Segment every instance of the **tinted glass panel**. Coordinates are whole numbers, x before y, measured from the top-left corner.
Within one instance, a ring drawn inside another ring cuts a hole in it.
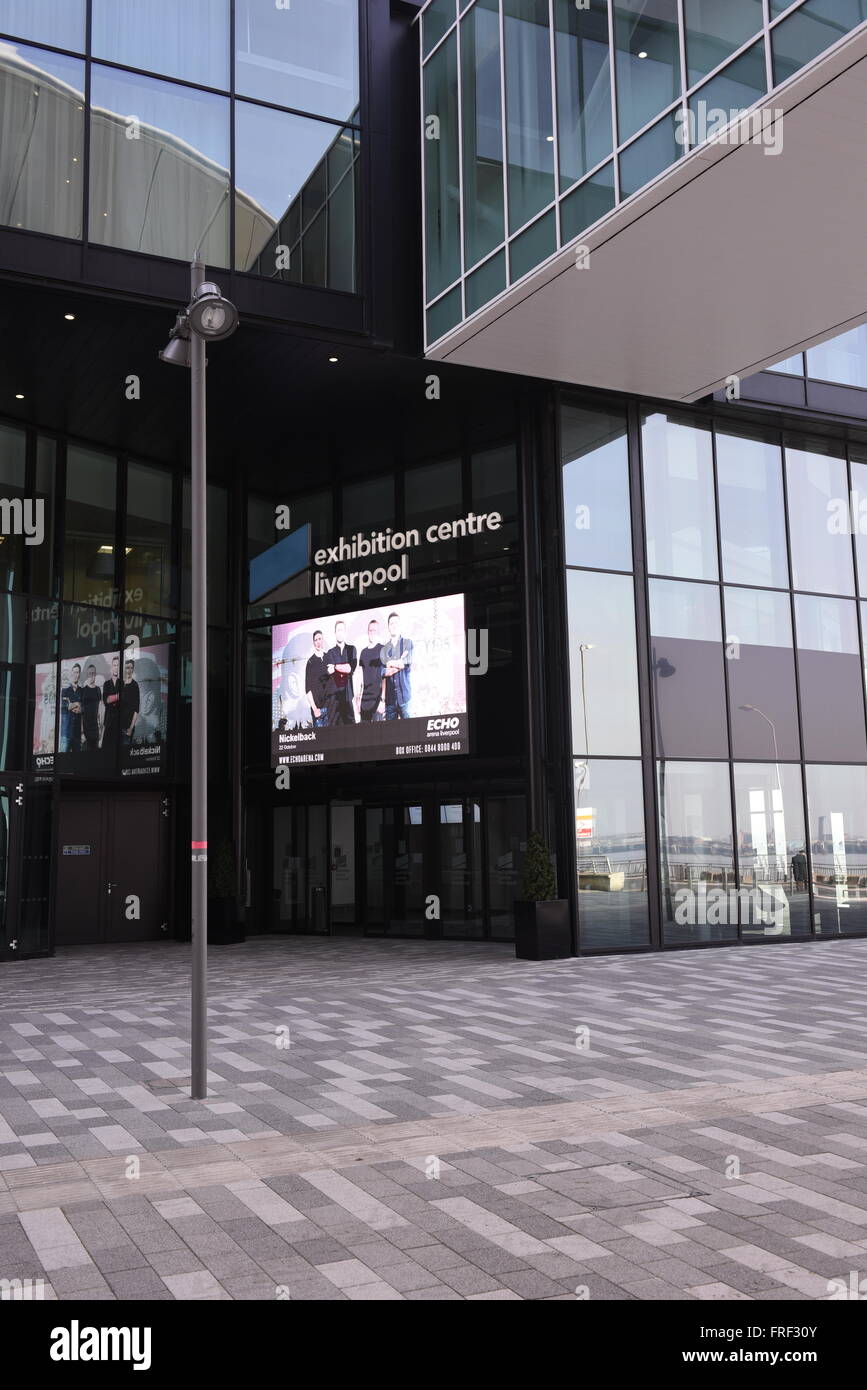
[[[738,936],[738,911],[733,858],[730,781],[728,764],[661,762],[658,767],[663,934],[666,945],[731,940]]]
[[[556,222],[553,208],[514,239],[510,245],[510,278],[512,282],[516,281],[554,253],[556,246]]]
[[[619,130],[621,142],[628,139],[680,96],[681,88],[677,0],[616,0],[614,7]]]
[[[344,485],[342,496],[342,521],[344,532],[373,529],[383,529],[388,525],[393,525],[395,517],[394,480],[391,475]]]
[[[502,518],[502,525],[494,532],[486,528],[473,541],[473,555],[502,551],[517,543],[518,533],[517,461],[515,447],[508,445],[474,454],[471,461],[471,490],[474,510],[480,513],[497,510]]]
[[[95,57],[208,86],[227,88],[229,79],[229,0],[146,0],[92,0],[92,52]]]
[[[501,243],[504,237],[502,122],[499,13],[496,0],[479,0],[463,21],[461,30],[464,230],[466,265],[470,267]]]
[[[441,522],[444,516],[458,514],[461,509],[462,487],[462,468],[459,458],[408,470],[404,478],[404,504],[406,525],[418,530],[422,539],[429,525]],[[460,541],[454,538],[425,547],[418,554],[421,568],[435,567],[454,562]]]
[[[0,498],[4,499],[0,506],[0,590],[24,589],[24,569],[26,549],[34,550],[38,547],[25,546],[24,524],[29,518],[29,527],[35,539],[39,513],[31,507],[25,507],[25,485],[26,435],[24,430],[0,425]]]
[[[91,241],[171,258],[189,260],[199,246],[209,265],[228,265],[229,129],[229,101],[209,93],[94,65],[92,72],[90,233]]]
[[[5,42],[0,47],[0,78],[3,87],[2,116],[0,123],[0,218],[4,225],[71,238],[82,236],[84,121],[84,64],[79,60]]]
[[[650,603],[652,676],[658,750],[667,757],[727,757],[728,749],[719,591],[718,587],[653,579],[649,583]]]
[[[691,144],[697,144],[721,131],[741,112],[745,111],[766,94],[767,88],[764,41],[751,48],[700,88],[689,102]],[[757,143],[771,144],[774,139],[774,128],[771,123],[757,128]],[[775,138],[781,140],[782,124]],[[753,138],[751,125],[747,135]]]
[[[0,32],[80,52],[84,52],[86,0],[0,0]]]
[[[130,463],[127,479],[126,571],[125,580],[127,606],[139,611],[160,614],[170,609],[172,593],[172,493],[173,481],[171,472]]]
[[[789,581],[786,546],[781,453],[779,445],[730,433],[717,432],[717,475],[719,498],[723,577],[729,582],[787,588]]]
[[[639,755],[641,750],[639,727],[633,584],[630,576],[571,570],[567,574],[573,751],[590,755]]]
[[[620,171],[621,197],[630,196],[670,167],[687,150],[683,140],[682,125],[673,114],[664,117],[623,151],[620,157]]]
[[[356,249],[355,167],[360,151],[359,137],[353,130],[240,102],[236,106],[236,141],[235,246],[236,268],[297,283],[312,284],[350,292],[355,289]]]
[[[641,763],[625,760],[593,759],[575,764],[575,800],[578,884],[579,944],[582,950],[648,946],[649,942],[647,867]]]
[[[807,351],[807,374],[812,378],[867,389],[867,325],[862,325],[826,343]]]
[[[809,823],[813,877],[814,911],[817,918],[816,931],[824,936],[844,935],[867,930],[867,768],[851,766],[813,766],[806,768]]]
[[[560,418],[564,500],[564,527],[566,564],[627,571],[632,567],[626,415],[584,410],[578,407],[564,406]]]
[[[836,594],[852,594],[854,590],[852,547],[849,523],[847,468],[843,459],[795,448],[786,448],[786,461],[790,536],[791,540],[793,581],[795,589]]]
[[[612,130],[609,41],[607,6],[578,9],[571,0],[554,0],[557,89],[559,173],[561,190],[569,187],[606,158],[612,150]]]
[[[853,449],[851,459],[851,472],[852,494],[850,498],[850,523],[854,532],[858,572],[859,592],[862,597],[867,595],[867,455],[863,450],[857,451]],[[858,453],[865,461],[860,461]]]
[[[774,760],[800,757],[800,745],[789,595],[746,589],[725,588],[726,652],[733,750],[735,757]]]
[[[345,122],[358,105],[358,0],[291,0],[291,4],[276,6],[273,0],[235,0],[235,85],[237,93]]]
[[[714,579],[718,575],[711,436],[707,425],[694,425],[690,420],[658,413],[646,417],[643,424],[643,446],[648,568],[651,572],[688,578]]]
[[[554,160],[551,64],[548,5],[534,0],[503,0],[505,29],[506,94],[509,205],[509,231],[516,231],[554,198]]]
[[[827,49],[867,17],[867,0],[808,0],[807,4],[784,20],[772,32],[775,83],[779,84]]]
[[[432,0],[422,15],[423,43],[423,49],[426,56],[455,21],[456,13],[456,0]]]
[[[72,446],[68,449],[64,549],[64,597],[111,606],[117,602],[115,586],[115,546],[117,465],[115,457]]]
[[[612,161],[562,200],[560,205],[561,227],[561,239],[564,244],[607,214],[615,206],[614,173],[614,163]]]
[[[456,37],[454,33],[429,61],[423,72],[424,164],[426,286],[428,299],[432,299],[458,278],[461,268],[458,127],[458,83]]]
[[[811,930],[801,768],[783,764],[740,763],[734,767],[736,817],[740,892],[738,896],[742,937],[750,939],[767,939],[809,934]]]
[[[864,690],[855,602],[844,600],[796,595],[795,604],[804,750],[806,759],[832,761],[867,760],[867,739],[865,735]]]
[[[56,465],[56,444],[54,440],[38,437],[36,451],[36,480],[35,498],[42,507],[42,521],[43,539],[41,543],[30,548],[30,588],[33,593],[53,596],[55,579],[54,560]]]
[[[762,0],[685,0],[684,7],[686,38],[688,82],[690,86],[717,67],[753,35],[759,33],[764,25]]]

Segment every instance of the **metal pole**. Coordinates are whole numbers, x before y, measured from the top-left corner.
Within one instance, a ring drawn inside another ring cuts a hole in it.
[[[191,885],[192,926],[191,1071],[191,1098],[207,1098],[207,902],[208,896],[207,837],[207,680],[206,375],[206,343],[198,333],[190,332],[191,400],[191,505],[192,565],[191,664],[192,668]],[[191,264],[191,301],[205,277],[205,267],[198,254]]]

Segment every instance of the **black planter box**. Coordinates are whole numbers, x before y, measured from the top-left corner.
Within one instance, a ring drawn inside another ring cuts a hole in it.
[[[225,945],[243,943],[246,938],[245,927],[240,918],[237,902],[233,899],[208,898],[208,941],[210,945]]]
[[[568,899],[541,902],[514,901],[516,958],[527,960],[550,960],[570,957],[572,953],[571,936]]]

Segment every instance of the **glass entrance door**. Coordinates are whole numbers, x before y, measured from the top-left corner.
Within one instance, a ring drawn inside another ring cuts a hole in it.
[[[471,800],[441,803],[438,808],[438,854],[440,871],[442,935],[449,937],[480,937],[484,936],[482,815],[480,801]]]

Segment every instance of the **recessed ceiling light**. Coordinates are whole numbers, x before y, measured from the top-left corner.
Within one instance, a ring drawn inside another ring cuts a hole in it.
[[[645,59],[648,57],[648,53],[643,50],[638,53],[638,59]]]
[[[329,363],[337,363],[339,359],[335,356],[330,356],[328,359]]]
[[[68,313],[63,316],[68,321],[74,321],[75,315],[71,313]]]
[[[15,399],[19,400],[23,400],[24,398],[23,394],[21,393],[16,393]]]

